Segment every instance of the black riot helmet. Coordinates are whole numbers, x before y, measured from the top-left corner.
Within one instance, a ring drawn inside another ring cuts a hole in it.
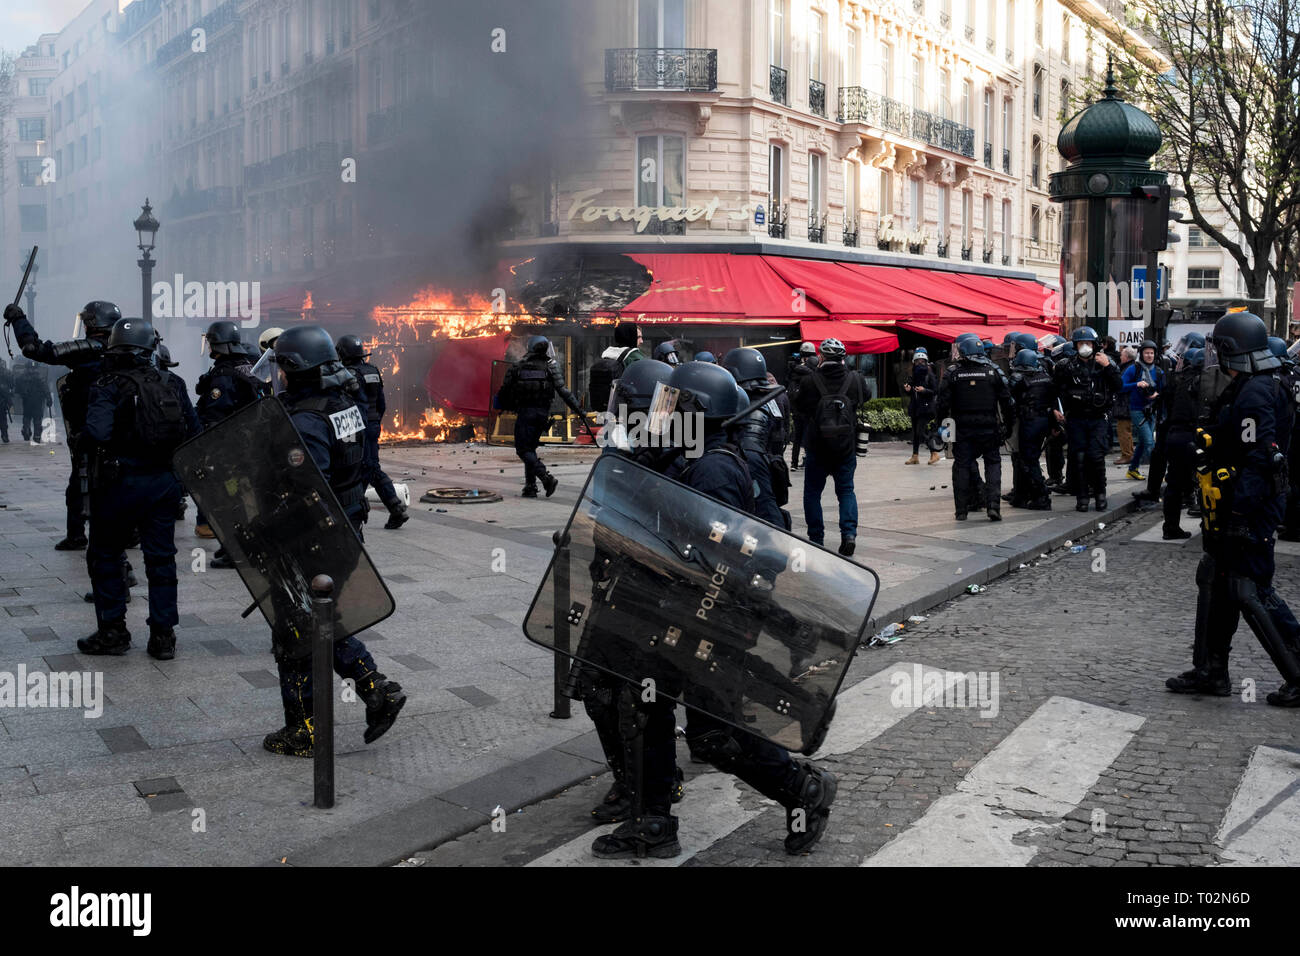
[[[86,336],[90,338],[105,339],[110,335],[115,325],[122,317],[120,311],[116,305],[107,301],[95,300],[87,303],[79,315]]]
[[[172,368],[176,367],[180,364],[172,359],[168,347],[159,340],[154,350],[154,357],[157,365],[161,368]]]
[[[1084,325],[1074,329],[1071,335],[1071,340],[1076,346],[1082,342],[1098,342],[1098,336],[1096,331],[1089,326]]]
[[[667,386],[681,390],[677,402],[677,410],[689,413],[702,413],[706,422],[716,424],[734,415],[739,409],[737,384],[731,373],[721,366],[698,362],[688,362],[675,367],[667,380]]]
[[[327,333],[320,326],[304,325],[290,328],[283,332],[276,341],[274,352],[276,363],[287,373],[305,372],[339,360],[334,344]]]
[[[235,322],[228,320],[217,320],[210,324],[205,335],[209,348],[210,353],[214,355],[233,354],[242,354],[241,341],[239,327]]]
[[[613,384],[608,409],[610,413],[617,414],[621,406],[626,406],[629,412],[645,412],[650,408],[657,385],[667,381],[673,372],[673,368],[665,363],[651,359],[644,359],[631,364]]]
[[[1269,350],[1275,357],[1285,360],[1287,357],[1288,347],[1284,339],[1276,336],[1269,336],[1267,340]]]
[[[1041,365],[1039,353],[1033,348],[1021,348],[1016,354],[1011,365],[1015,368],[1030,371],[1041,368]]]
[[[1188,349],[1183,354],[1182,358],[1183,366],[1198,369],[1204,368],[1204,349],[1199,347],[1193,347]]]
[[[652,358],[674,366],[681,364],[677,351],[676,342],[671,340],[659,344],[654,350]]]
[[[1281,366],[1281,361],[1269,350],[1267,327],[1261,318],[1249,312],[1231,312],[1218,319],[1210,338],[1207,349],[1212,349],[1218,364],[1232,370],[1249,373],[1270,370]],[[1207,365],[1211,363],[1207,353]]]
[[[740,347],[731,350],[724,355],[721,365],[731,373],[740,386],[755,385],[767,387],[767,368],[765,358],[760,350],[747,347]]]
[[[115,351],[128,351],[141,356],[151,355],[158,340],[152,324],[146,320],[133,318],[124,318],[117,321],[112,328],[108,342],[108,349]]]
[[[349,334],[340,337],[336,343],[336,350],[341,361],[346,365],[352,365],[362,362],[367,356],[361,339],[357,335]]]

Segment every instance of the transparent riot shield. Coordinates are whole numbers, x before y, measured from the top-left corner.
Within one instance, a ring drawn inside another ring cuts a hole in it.
[[[301,635],[311,634],[311,581],[316,575],[327,574],[334,582],[336,640],[361,631],[390,616],[396,605],[353,528],[280,401],[272,396],[247,406],[178,448],[173,460],[174,470],[235,564],[240,577],[273,630],[287,628]]]
[[[661,695],[796,752],[814,744],[827,718],[827,711],[859,644],[880,585],[875,572],[702,495],[616,454],[598,458],[524,621],[525,635],[532,641],[639,686],[643,695]]]

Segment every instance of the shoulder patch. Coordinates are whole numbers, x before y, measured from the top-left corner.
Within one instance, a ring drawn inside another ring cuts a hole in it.
[[[215,400],[221,397],[222,392],[220,388],[215,388],[210,391],[210,398]]]
[[[359,409],[355,405],[334,413],[329,416],[334,429],[335,437],[340,440],[349,440],[356,434],[365,430],[365,423]]]
[[[774,418],[780,419],[781,417],[780,409],[775,400],[770,400],[764,407],[768,414]]]
[[[380,375],[377,373],[369,373],[363,376],[363,381],[370,384],[378,384],[381,380]]]

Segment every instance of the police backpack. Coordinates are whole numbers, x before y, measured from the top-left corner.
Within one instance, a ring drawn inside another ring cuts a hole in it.
[[[186,424],[181,402],[175,391],[168,383],[166,373],[152,367],[120,371],[115,374],[129,383],[128,393],[132,410],[132,439],[152,452],[165,452],[168,457],[186,438]]]

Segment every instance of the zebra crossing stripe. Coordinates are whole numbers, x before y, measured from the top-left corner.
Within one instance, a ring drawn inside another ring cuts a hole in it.
[[[1222,848],[1224,861],[1233,865],[1269,865],[1292,866],[1300,865],[1300,833],[1294,822],[1300,815],[1300,753],[1259,745],[1252,753],[1248,766],[1228,807],[1215,841]]]
[[[1146,718],[1061,697],[1050,698],[974,766],[958,786],[957,791],[936,801],[922,818],[864,862],[862,866],[1027,865],[1038,849],[1016,842],[1025,832],[1044,828],[1041,817],[1060,818],[1080,803],[1108,765],[1120,755]]]
[[[678,866],[777,804],[749,795],[749,807],[742,806],[741,793],[730,775],[711,772],[695,776],[688,782],[684,799],[674,812],[679,818],[679,839],[683,852],[676,858],[665,860],[642,860],[641,865]],[[917,665],[898,662],[842,692],[837,698],[837,713],[826,740],[814,759],[849,753],[870,742],[929,701],[901,706],[891,703],[891,676],[901,672],[912,676]],[[603,861],[593,857],[589,849],[597,836],[611,832],[616,825],[593,829],[530,862],[529,866],[622,865],[626,861]],[[964,676],[925,666],[923,673],[937,672],[944,686],[949,689]],[[774,833],[772,839],[783,838],[783,833]]]

